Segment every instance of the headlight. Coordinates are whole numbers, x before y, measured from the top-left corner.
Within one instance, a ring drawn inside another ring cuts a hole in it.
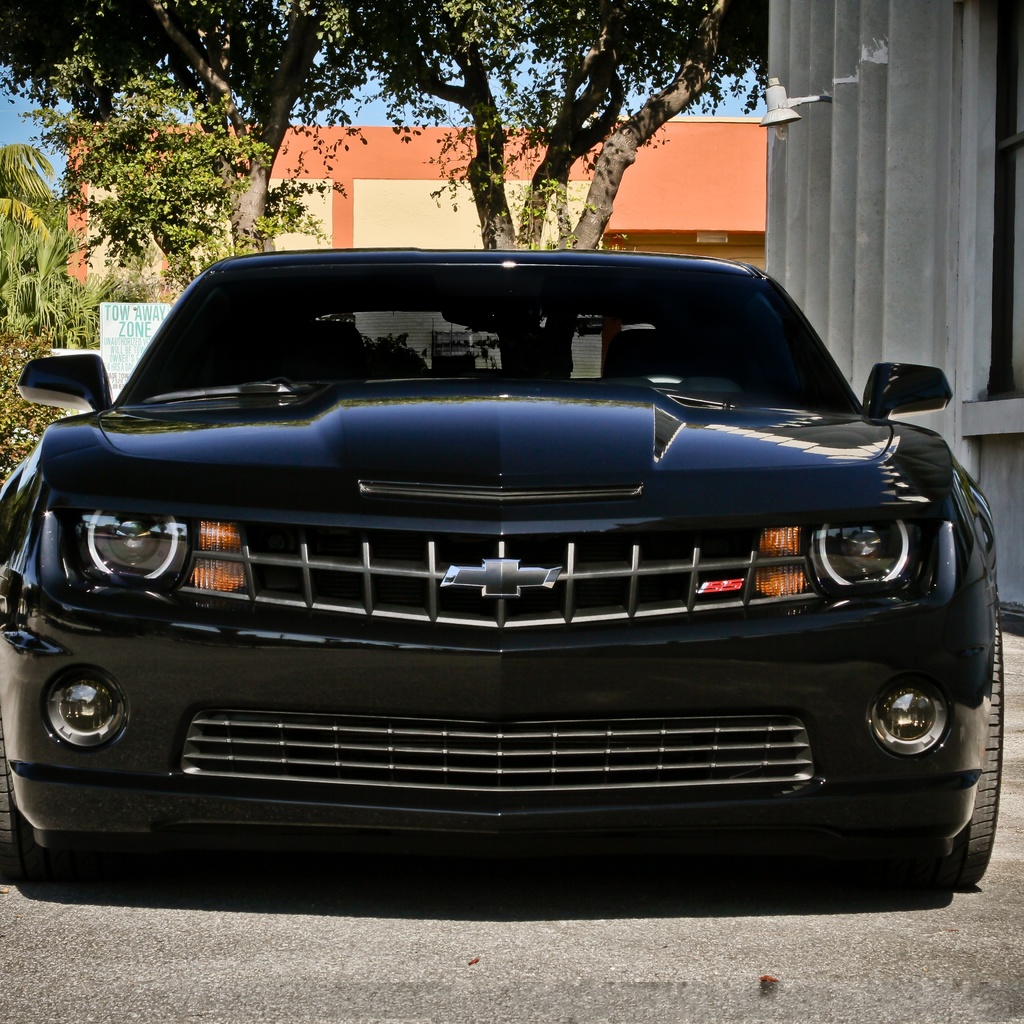
[[[188,556],[187,525],[169,516],[135,515],[97,511],[83,516],[77,527],[77,537],[82,562],[87,575],[110,582],[153,583],[173,581],[182,571]]]
[[[811,557],[819,582],[826,591],[838,595],[860,590],[891,589],[906,584],[915,567],[920,528],[898,521],[839,525],[827,524],[815,532],[811,548]]]

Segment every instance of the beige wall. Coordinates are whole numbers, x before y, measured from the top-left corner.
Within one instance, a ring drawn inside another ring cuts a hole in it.
[[[481,247],[479,226],[470,190],[467,185],[456,185],[453,193],[443,182],[424,180],[379,180],[357,179],[354,183],[353,210],[353,242],[356,247],[412,247],[448,249]]]
[[[353,244],[357,247],[408,247],[450,249],[480,249],[481,245],[479,224],[469,185],[458,183],[453,189],[443,182],[426,180],[358,179],[354,183],[353,219]],[[518,219],[526,186],[524,182],[511,182],[505,188],[514,217]],[[570,210],[577,218],[582,210],[587,188],[586,182],[570,182]]]
[[[314,234],[296,233],[287,233],[277,236],[274,240],[274,250],[281,251],[331,247],[333,236],[333,192],[331,180],[324,179],[310,181],[314,191],[302,198],[303,204],[308,212],[320,226],[321,238]],[[271,187],[278,185],[282,179],[271,179]]]

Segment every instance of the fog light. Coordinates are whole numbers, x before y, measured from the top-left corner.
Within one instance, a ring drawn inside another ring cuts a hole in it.
[[[90,672],[67,674],[52,685],[46,707],[49,722],[61,738],[77,746],[92,747],[104,743],[118,734],[125,720],[125,701],[119,689],[110,679]]]
[[[887,688],[875,703],[871,713],[871,721],[874,733],[885,748],[895,753],[910,755],[922,753],[935,745],[942,738],[947,718],[946,703],[936,689],[921,679],[897,683]]]

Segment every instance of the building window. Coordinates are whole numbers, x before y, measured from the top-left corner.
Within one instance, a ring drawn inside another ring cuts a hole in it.
[[[989,388],[990,396],[1024,394],[1024,77],[1019,60],[1024,49],[1024,0],[999,0],[998,20],[996,123],[997,133],[993,270],[993,357]]]

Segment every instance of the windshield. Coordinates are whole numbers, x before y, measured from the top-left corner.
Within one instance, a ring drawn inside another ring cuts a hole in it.
[[[168,401],[261,381],[282,387],[403,378],[447,378],[586,379],[651,386],[682,396],[723,404],[850,411],[849,394],[830,360],[792,307],[767,280],[745,276],[695,272],[654,274],[631,268],[532,266],[389,266],[209,274],[163,331],[156,349],[127,388],[124,402]]]

